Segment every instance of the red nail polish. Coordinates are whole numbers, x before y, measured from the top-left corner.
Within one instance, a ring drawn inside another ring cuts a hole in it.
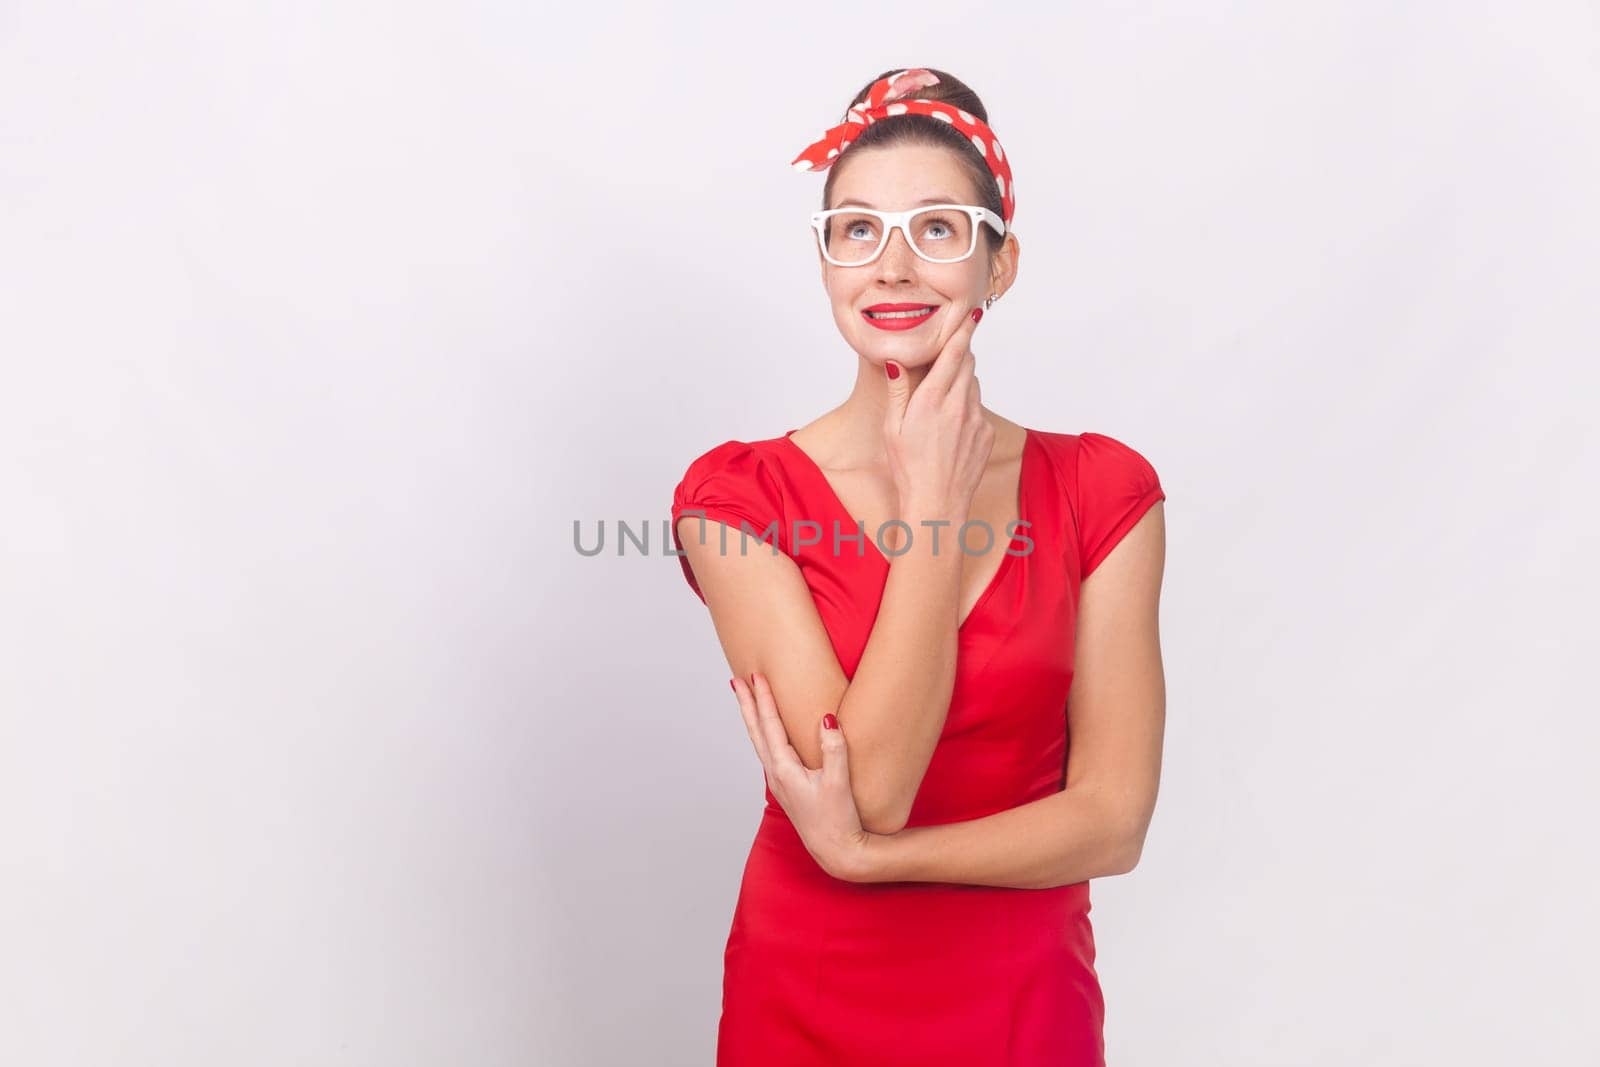
[[[737,688],[734,679],[730,679],[730,689],[737,694]]]
[[[984,312],[982,308],[974,308],[971,314],[971,318],[975,324],[980,322]]]
[[[836,717],[833,713],[826,713],[823,718],[823,724],[825,729],[834,730],[838,729],[838,725]]]
[[[885,363],[886,372],[889,379],[898,379],[900,371],[898,367],[893,363]]]

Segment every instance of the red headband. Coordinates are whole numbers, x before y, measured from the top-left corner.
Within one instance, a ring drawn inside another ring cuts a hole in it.
[[[873,83],[864,101],[850,108],[844,122],[829,129],[819,139],[802,151],[791,164],[796,170],[817,171],[828,169],[865,126],[885,117],[909,113],[928,115],[946,122],[967,135],[994,175],[1002,201],[1002,217],[1009,228],[1015,207],[1014,184],[1010,168],[1000,144],[987,124],[976,116],[943,102],[919,98],[906,98],[906,94],[937,83],[938,77],[927,69],[915,68],[898,72]]]

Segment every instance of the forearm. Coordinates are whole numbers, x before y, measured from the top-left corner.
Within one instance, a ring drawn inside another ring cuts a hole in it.
[[[1035,889],[1051,888],[1129,871],[1136,860],[1134,838],[1127,821],[1095,792],[1079,786],[981,818],[937,825],[908,827],[890,835],[870,835],[848,880],[855,882],[888,882],[919,881]]]
[[[957,658],[957,623],[961,562],[953,532],[963,519],[938,528],[935,553],[935,528],[906,517],[913,530],[908,549],[893,558],[877,616],[856,671],[839,706],[838,717],[849,741],[852,787],[865,829],[875,832],[892,832],[902,828],[944,727],[953,689]],[[930,510],[907,508],[907,514],[930,515]]]

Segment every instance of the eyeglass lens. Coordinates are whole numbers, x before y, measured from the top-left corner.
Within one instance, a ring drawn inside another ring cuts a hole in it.
[[[939,262],[949,262],[963,259],[971,253],[974,242],[973,219],[967,212],[934,208],[917,213],[908,220],[913,250],[927,259]],[[866,213],[844,212],[823,221],[823,238],[829,258],[844,264],[860,263],[872,259],[885,239],[885,227],[881,219]]]

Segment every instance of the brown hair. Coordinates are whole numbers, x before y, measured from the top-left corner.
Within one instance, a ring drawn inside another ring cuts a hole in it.
[[[823,190],[822,207],[825,211],[831,202],[833,186],[849,153],[859,149],[908,144],[948,148],[953,151],[978,192],[980,205],[1003,218],[1003,202],[992,171],[967,136],[948,123],[930,116],[909,113],[878,119],[861,130],[836,163],[828,168]],[[914,97],[940,101],[970,113],[987,123],[989,114],[977,94],[957,78],[941,70],[925,67],[939,78],[938,83],[913,92]],[[998,251],[1003,241],[990,226],[980,225],[990,256]],[[863,101],[874,83],[905,68],[892,68],[870,81],[852,98],[850,108]]]

